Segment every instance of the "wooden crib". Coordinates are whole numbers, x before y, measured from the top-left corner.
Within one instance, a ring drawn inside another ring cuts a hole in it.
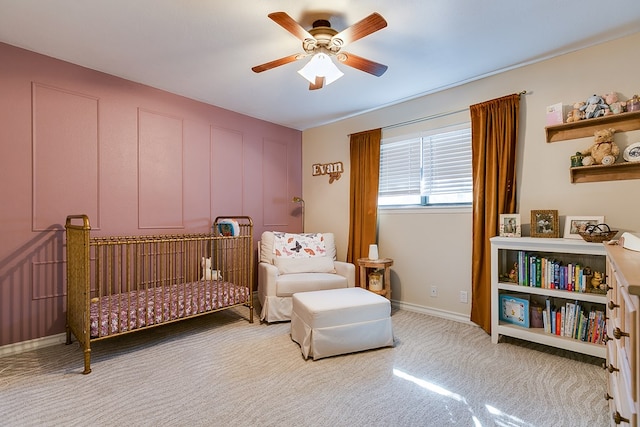
[[[230,308],[244,306],[248,308],[248,321],[253,324],[253,222],[248,216],[218,217],[213,223],[211,233],[174,235],[91,237],[89,218],[85,215],[69,215],[66,221],[67,291],[66,343],[70,344],[74,335],[84,351],[84,374],[90,373],[91,342],[100,340]]]

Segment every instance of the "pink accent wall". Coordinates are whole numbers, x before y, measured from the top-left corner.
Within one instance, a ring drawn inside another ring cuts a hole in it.
[[[301,132],[253,118],[11,46],[0,43],[0,299],[0,346],[65,332],[65,274],[64,224],[67,214],[88,214],[95,235],[205,232],[216,216],[247,215],[253,217],[255,241],[266,230],[300,231],[302,227],[298,206],[291,202],[292,197],[302,193]]]

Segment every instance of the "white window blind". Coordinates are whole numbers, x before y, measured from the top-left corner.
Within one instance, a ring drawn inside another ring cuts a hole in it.
[[[403,138],[395,138],[390,141],[383,141],[381,148],[380,180],[379,189],[379,205],[433,205],[471,203],[472,197],[471,132],[469,125],[457,128],[457,129]]]
[[[422,160],[421,155],[421,138],[413,138],[392,143],[381,145],[381,159],[379,185],[379,194],[390,195],[420,195],[421,172],[420,174]]]

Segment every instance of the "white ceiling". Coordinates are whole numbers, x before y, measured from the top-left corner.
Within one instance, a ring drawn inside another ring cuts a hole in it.
[[[489,1],[463,0],[164,0],[0,0],[0,41],[275,123],[303,130],[440,90],[503,71],[640,31],[640,0],[493,0]],[[301,42],[266,16],[274,11],[284,11],[308,29],[315,18],[326,18],[338,32],[376,11],[388,21],[387,27],[347,46],[346,51],[388,65],[388,71],[379,78],[338,63],[345,76],[321,90],[309,91],[307,82],[296,73],[307,60],[298,61],[258,74],[252,72],[250,67],[302,51]],[[589,70],[575,70],[587,84],[591,73],[615,73],[615,65],[602,58]]]

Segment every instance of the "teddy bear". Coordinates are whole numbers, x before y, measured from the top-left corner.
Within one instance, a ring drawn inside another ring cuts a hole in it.
[[[601,289],[602,289],[602,285],[604,278],[603,279],[603,274],[601,272],[595,271],[590,281],[590,283],[594,291]]]
[[[573,104],[573,109],[567,113],[566,123],[576,122],[585,118],[585,115],[583,111],[581,111],[582,106],[586,104],[584,103],[586,102],[580,101]]]
[[[212,261],[211,257],[207,258],[202,257],[201,263],[203,274],[201,280],[223,280],[220,270],[216,270],[212,268]]]
[[[615,92],[610,92],[602,96],[609,108],[605,111],[604,116],[612,115],[621,113],[625,111],[626,103],[619,101],[618,94]]]
[[[603,165],[610,165],[614,163],[619,155],[620,151],[618,146],[615,144],[613,136],[616,130],[612,128],[597,130],[594,134],[594,142],[589,148],[581,153],[584,157],[582,163],[585,166],[602,164]]]
[[[604,115],[607,109],[609,108],[604,99],[600,96],[594,94],[594,95],[587,98],[585,104],[579,109],[584,112],[586,119],[595,118],[599,117]]]

